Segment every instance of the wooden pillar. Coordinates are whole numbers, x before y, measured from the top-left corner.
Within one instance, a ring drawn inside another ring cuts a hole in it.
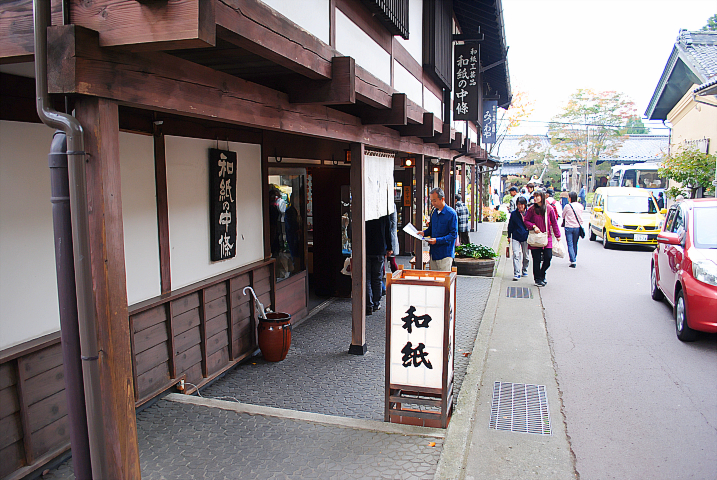
[[[425,157],[422,155],[416,155],[416,185],[415,196],[416,204],[415,221],[414,226],[419,230],[423,230],[424,200],[425,202],[424,196],[425,188],[424,184],[425,180]],[[414,238],[414,251],[416,260],[414,269],[423,270],[422,253],[422,241]]]
[[[366,338],[366,273],[365,216],[365,209],[364,204],[365,192],[364,169],[365,165],[364,152],[364,145],[360,143],[351,143],[351,158],[350,177],[351,195],[352,269],[351,273],[352,291],[352,335],[349,354],[362,355],[367,352]]]
[[[154,123],[153,127],[155,170],[156,202],[158,229],[158,236],[160,263],[160,274],[161,294],[163,294],[171,292],[171,267],[169,233],[168,206],[168,198],[165,141],[160,124]]]
[[[408,197],[409,201],[409,205],[405,205],[406,196],[404,195],[404,203],[402,213],[403,225],[397,225],[399,232],[405,224],[411,222],[413,209],[412,205],[413,185],[413,168],[406,168],[404,172],[403,189],[404,194],[408,191],[411,192]],[[400,252],[410,252],[412,248],[413,242],[412,243],[413,237],[404,233],[404,241],[400,248]]]
[[[466,177],[467,173],[468,165],[469,164],[465,163],[463,165],[462,163],[461,174],[461,190],[462,200],[464,204],[468,204],[468,201],[466,193]]]
[[[93,459],[97,455],[104,457],[107,467],[106,478],[141,479],[137,437],[127,301],[120,177],[118,107],[114,102],[99,98],[81,97],[76,104],[77,117],[84,128],[85,150],[87,154],[87,193],[89,216],[90,259],[96,317],[96,327],[99,352],[98,364],[100,384],[94,386],[99,392],[99,405],[94,405],[101,412],[104,432],[103,440],[91,445]]]
[[[471,213],[471,231],[476,231],[476,219],[477,205],[476,201],[477,195],[477,183],[476,179],[477,175],[477,167],[474,163],[471,167],[471,178],[472,188],[471,192],[472,198]]]
[[[444,180],[443,184],[444,190],[445,200],[447,204],[452,206],[454,202],[452,196],[453,175],[451,175],[452,171],[452,163],[450,159],[443,161],[442,169],[442,173]]]
[[[483,177],[482,166],[478,166],[478,171],[478,223],[482,223],[482,219],[483,217],[482,213],[483,209],[482,201],[483,195]]]

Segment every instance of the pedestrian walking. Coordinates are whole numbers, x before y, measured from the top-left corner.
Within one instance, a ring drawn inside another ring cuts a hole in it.
[[[528,205],[531,206],[534,202],[534,197],[535,185],[531,182],[529,182],[526,186],[526,191],[524,195],[527,201],[528,201]]]
[[[398,266],[396,260],[396,255],[399,255],[399,245],[397,233],[397,210],[398,209],[394,208],[394,212],[389,215],[389,229],[391,237],[391,244],[390,249],[391,253],[387,255],[390,267],[391,272],[394,272],[398,270]]]
[[[512,185],[509,189],[510,200],[509,205],[509,213],[511,213],[516,210],[516,201],[518,197],[518,191],[517,187],[513,186]]]
[[[461,201],[463,197],[459,194],[455,194],[456,201],[455,208],[458,220],[458,232],[460,243],[463,245],[470,243],[469,234],[469,219],[470,215],[467,206]]]
[[[584,185],[582,185],[580,191],[578,195],[580,203],[581,203],[584,208],[586,207],[586,190]]]
[[[526,277],[528,274],[528,267],[529,263],[527,239],[529,232],[524,222],[523,218],[527,209],[527,200],[519,196],[516,202],[517,208],[511,214],[508,225],[508,238],[511,246],[514,272],[514,276],[513,280],[517,281],[521,276]]]
[[[500,200],[497,189],[494,189],[492,194],[490,198],[491,204],[491,205],[495,210],[499,210],[500,204]]]
[[[562,207],[554,197],[554,192],[552,188],[547,189],[546,203],[547,203],[554,208],[559,220],[562,216]]]
[[[387,254],[391,256],[391,236],[389,228],[389,216],[387,215],[374,220],[365,221],[366,265],[366,294],[367,298],[366,309],[366,315],[370,315],[375,311],[380,310],[380,302],[382,295],[382,278],[384,270],[384,259]]]
[[[434,208],[430,218],[430,223],[428,227],[425,231],[418,231],[417,234],[423,237],[430,237],[426,239],[430,246],[430,262],[429,266],[430,270],[441,271],[451,271],[453,260],[455,253],[455,245],[458,234],[458,221],[456,211],[445,203],[444,193],[441,188],[435,188],[430,191],[430,198],[431,204]]]
[[[657,202],[658,210],[663,210],[661,209],[665,208],[665,203],[664,196],[663,192],[659,192]]]
[[[569,200],[569,194],[565,188],[562,188],[560,195],[561,204],[563,208],[564,209],[567,204],[570,203]]]
[[[551,206],[546,203],[545,193],[541,190],[536,190],[533,195],[534,197],[534,204],[529,207],[524,217],[524,222],[527,228],[537,233],[547,233],[547,245],[544,247],[538,247],[529,245],[533,261],[533,273],[535,285],[541,287],[547,285],[546,274],[552,259],[553,235],[550,234],[551,230],[558,242],[561,234],[555,210]]]
[[[585,235],[584,229],[582,226],[581,215],[584,210],[583,206],[577,201],[577,195],[573,190],[569,194],[570,202],[563,211],[563,222],[571,268],[576,268],[577,255],[578,251],[578,240]]]

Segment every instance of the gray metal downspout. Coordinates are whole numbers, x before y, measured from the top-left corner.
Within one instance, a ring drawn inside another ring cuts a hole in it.
[[[99,356],[90,259],[88,206],[87,201],[84,142],[82,125],[74,117],[53,110],[50,105],[47,83],[47,29],[50,24],[50,0],[33,0],[34,24],[34,47],[37,112],[42,122],[51,127],[64,131],[67,135],[69,188],[76,287],[82,365],[84,384],[92,473],[95,479],[110,479],[106,460],[102,454],[105,438],[102,410],[98,360]]]
[[[82,367],[76,291],[70,202],[66,137],[65,133],[59,130],[54,134],[48,157],[49,162],[54,240],[63,365],[69,422],[70,440],[75,478],[79,480],[92,479]]]

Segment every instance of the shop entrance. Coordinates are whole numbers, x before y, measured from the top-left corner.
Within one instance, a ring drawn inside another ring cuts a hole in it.
[[[317,165],[297,167],[272,166],[268,169],[269,227],[271,256],[276,259],[275,270],[278,293],[284,290],[283,286],[296,282],[302,282],[306,288],[291,287],[291,303],[304,303],[307,313],[330,297],[351,297],[351,277],[341,273],[345,260],[351,255],[350,222],[350,179],[348,167],[338,167]]]

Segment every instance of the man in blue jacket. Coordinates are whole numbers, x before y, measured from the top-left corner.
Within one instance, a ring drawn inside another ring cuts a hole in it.
[[[430,246],[430,270],[441,271],[451,271],[453,260],[455,253],[455,245],[458,234],[458,220],[456,211],[445,203],[444,193],[442,189],[435,188],[430,191],[430,197],[431,205],[435,208],[431,214],[430,223],[428,227],[425,231],[419,231],[417,235],[428,237],[426,240]]]
[[[514,271],[514,276],[513,280],[516,281],[521,277],[521,256],[522,258],[522,276],[527,276],[529,261],[527,240],[529,232],[523,221],[523,217],[527,208],[527,200],[522,196],[517,199],[516,204],[517,208],[511,214],[508,225],[508,238],[511,246]]]

